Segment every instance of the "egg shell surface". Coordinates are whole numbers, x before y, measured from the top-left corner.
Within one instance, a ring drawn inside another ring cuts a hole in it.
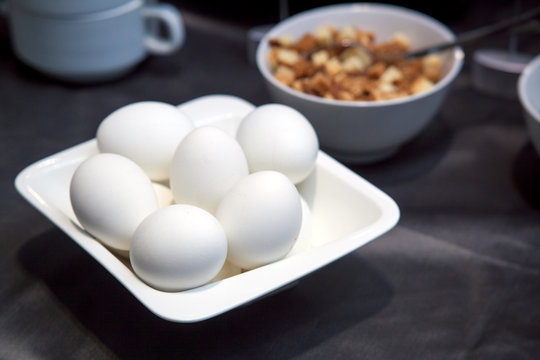
[[[174,156],[171,168],[170,186],[176,203],[189,204],[200,207],[214,214],[219,203],[228,190],[243,177],[247,176],[249,172],[246,158],[236,139],[222,130],[211,126],[205,126],[193,130],[179,145]]]
[[[302,222],[302,207],[299,193],[296,188],[286,176],[276,171],[261,171],[246,176],[231,188],[219,205],[216,216],[222,225],[227,235],[229,247],[228,252],[228,261],[244,269],[250,269],[273,262],[282,258],[290,251],[299,233]]]
[[[250,172],[265,170],[275,170],[283,173],[295,184],[300,182],[306,178],[314,168],[319,148],[318,138],[314,129],[311,124],[302,114],[292,107],[280,104],[266,104],[256,108],[242,119],[238,129],[236,137],[246,155],[248,161]]]
[[[214,216],[202,209],[189,205],[176,204],[161,209],[147,217],[136,230],[132,240],[130,255],[131,264],[136,274],[151,286],[164,291],[179,291],[200,286],[212,280],[221,270],[227,256],[227,241],[223,228]]]
[[[297,238],[295,241],[293,246],[286,256],[287,257],[293,256],[299,254],[312,248],[313,246],[312,241],[312,228],[311,211],[305,199],[301,195],[302,213],[302,224]]]
[[[159,208],[158,200],[151,181],[142,169],[132,161],[120,155],[106,153],[92,156],[81,163],[74,172],[70,184],[70,199],[73,210],[80,224],[92,235],[114,249],[123,250],[129,250],[131,238],[135,230],[145,217]]]
[[[190,119],[173,105],[161,102],[151,101],[143,101],[124,106],[111,113],[99,125],[96,136],[100,152],[106,152],[120,154],[136,162],[147,174],[153,181],[162,181],[169,178],[170,166],[176,148],[180,142],[194,127]]]

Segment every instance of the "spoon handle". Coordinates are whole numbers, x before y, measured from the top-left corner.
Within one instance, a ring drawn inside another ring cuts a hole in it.
[[[489,25],[472,30],[458,35],[454,41],[439,44],[416,50],[406,54],[406,58],[410,59],[424,56],[426,55],[444,50],[480,39],[515,26],[521,24],[538,16],[540,16],[540,7],[537,7],[514,17]]]

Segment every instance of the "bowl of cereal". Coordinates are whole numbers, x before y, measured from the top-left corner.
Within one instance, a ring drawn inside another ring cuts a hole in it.
[[[391,56],[412,50],[426,47],[455,39],[455,35],[443,24],[432,18],[419,12],[398,6],[369,3],[357,3],[326,6],[297,14],[277,24],[264,35],[257,49],[256,61],[273,101],[294,107],[309,119],[317,132],[322,149],[342,161],[350,163],[368,163],[385,159],[398,151],[400,147],[420,133],[439,110],[453,81],[462,67],[464,55],[460,47],[417,59],[398,59]]]

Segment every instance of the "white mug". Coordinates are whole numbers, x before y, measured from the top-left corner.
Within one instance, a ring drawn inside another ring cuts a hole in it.
[[[31,67],[51,76],[71,81],[87,82],[111,79],[127,73],[148,55],[168,55],[178,50],[183,44],[185,37],[184,24],[180,13],[173,5],[146,2],[140,0],[8,0],[6,8],[13,47],[18,58]],[[165,29],[166,36],[161,36],[149,26],[157,22],[161,23]]]

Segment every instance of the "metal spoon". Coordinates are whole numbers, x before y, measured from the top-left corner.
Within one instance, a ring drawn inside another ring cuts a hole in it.
[[[405,53],[401,55],[404,58],[411,59],[421,57],[429,54],[438,52],[457,46],[472,42],[496,33],[503,31],[509,28],[514,27],[532,19],[540,15],[540,7],[537,7],[514,17],[489,25],[478,28],[461,34],[456,37],[454,41],[446,42],[420,49]]]
[[[514,17],[489,25],[478,28],[458,35],[453,41],[449,41],[407,52],[388,54],[375,54],[364,46],[355,42],[345,41],[334,45],[343,48],[354,47],[358,47],[368,51],[374,57],[381,60],[392,61],[404,59],[412,59],[424,56],[475,41],[488,36],[505,30],[509,28],[514,27],[532,19],[540,15],[540,7],[537,7]]]

